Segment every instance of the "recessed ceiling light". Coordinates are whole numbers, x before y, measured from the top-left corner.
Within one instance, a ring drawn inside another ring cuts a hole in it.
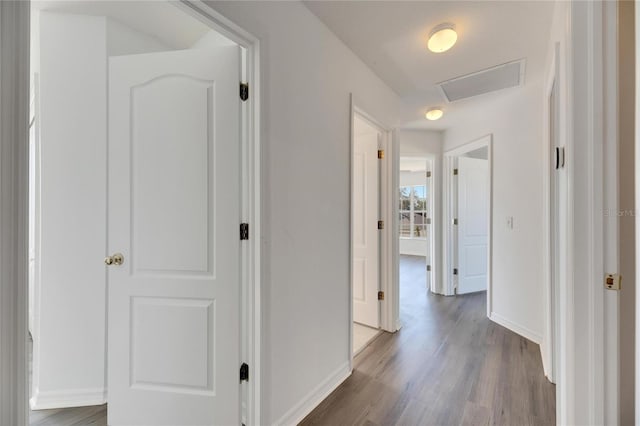
[[[430,34],[427,45],[430,51],[437,53],[445,52],[454,46],[457,40],[457,34],[454,28],[453,24],[445,23],[434,28]]]
[[[425,115],[426,119],[433,121],[440,119],[443,115],[443,113],[442,109],[438,108],[431,108]]]

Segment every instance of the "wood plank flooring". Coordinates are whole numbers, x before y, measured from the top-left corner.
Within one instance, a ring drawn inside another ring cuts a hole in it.
[[[401,311],[402,329],[394,334],[382,333],[354,359],[354,373],[319,406],[303,420],[302,425],[513,425],[555,425],[555,386],[544,377],[538,345],[490,321],[486,316],[486,296],[485,292],[453,297],[436,296],[425,291],[424,258],[403,256],[401,260]]]

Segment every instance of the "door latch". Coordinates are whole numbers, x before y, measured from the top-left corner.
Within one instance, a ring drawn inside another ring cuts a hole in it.
[[[114,265],[118,266],[123,264],[124,262],[124,256],[120,253],[116,253],[111,256],[107,256],[104,260],[104,263],[109,266]]]

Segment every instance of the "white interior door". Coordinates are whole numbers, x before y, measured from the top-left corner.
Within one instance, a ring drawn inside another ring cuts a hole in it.
[[[379,303],[377,297],[379,289],[379,232],[378,228],[379,212],[379,168],[378,151],[379,141],[377,132],[363,135],[356,135],[354,139],[352,200],[353,198],[353,263],[352,267],[353,299],[353,321],[375,328],[379,328]]]
[[[458,294],[487,290],[488,223],[489,203],[489,179],[488,160],[463,157],[458,157],[458,164],[458,290]]]
[[[108,266],[108,418],[111,425],[240,425],[240,401],[239,369],[240,363],[240,245],[239,237],[240,201],[240,102],[238,93],[240,54],[238,47],[220,47],[215,49],[168,52],[116,57],[110,58],[109,81],[108,254],[122,253],[124,262]]]

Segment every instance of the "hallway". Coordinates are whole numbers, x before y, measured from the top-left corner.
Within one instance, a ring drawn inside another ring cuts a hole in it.
[[[539,346],[492,322],[486,316],[486,292],[454,297],[444,297],[425,293],[423,274],[424,263],[421,258],[401,256],[401,316],[403,328],[395,334],[383,333],[355,358],[353,374],[334,392],[303,420],[302,425],[387,425],[391,424],[416,425],[498,424],[503,425],[555,425],[555,386],[544,377]]]

